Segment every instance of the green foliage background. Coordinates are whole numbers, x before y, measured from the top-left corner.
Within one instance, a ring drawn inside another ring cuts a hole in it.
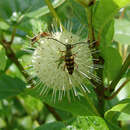
[[[54,21],[55,17],[53,17],[44,0],[0,0],[0,130],[54,130],[100,130],[98,129],[107,130],[112,130],[121,129],[126,130],[130,129],[130,82],[126,83],[120,93],[111,100],[105,100],[104,107],[98,105],[98,98],[94,90],[92,85],[87,83],[88,88],[92,91],[87,95],[88,97],[81,96],[80,100],[76,99],[69,103],[65,96],[62,102],[56,101],[56,103],[51,102],[52,95],[51,92],[45,97],[39,96],[39,92],[34,89],[31,90],[27,88],[27,83],[25,77],[19,68],[11,58],[12,56],[14,59],[14,55],[6,55],[11,53],[3,44],[3,38],[9,42],[11,38],[14,40],[10,47],[11,47],[16,57],[22,66],[28,65],[31,54],[23,49],[30,44],[30,42],[26,35],[33,37],[34,35],[39,33],[39,28],[43,27],[41,31],[46,31]],[[98,48],[100,51],[100,56],[105,60],[103,71],[104,86],[108,87],[113,80],[118,76],[123,63],[130,51],[129,45],[130,45],[130,0],[95,0],[94,6],[86,7],[86,6],[91,0],[51,0],[53,6],[62,23],[66,22],[69,20],[73,22],[74,32],[80,25],[85,27],[83,37],[90,34],[89,18],[90,8],[92,12],[91,16],[93,21],[91,26],[94,28],[95,37],[96,41],[100,39],[100,45]],[[116,87],[116,89],[125,81],[130,79],[130,70],[128,69],[122,76],[120,81]],[[96,114],[95,107],[97,110],[100,114]],[[91,106],[90,100],[94,103]],[[13,34],[13,32],[16,35],[12,38]],[[100,116],[103,112],[104,117]],[[95,105],[94,109],[91,108]]]

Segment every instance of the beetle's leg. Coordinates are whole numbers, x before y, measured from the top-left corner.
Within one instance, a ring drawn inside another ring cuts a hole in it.
[[[79,53],[77,52],[74,54],[73,55],[74,57]]]
[[[61,48],[58,48],[59,52],[64,53],[66,52],[59,49]]]
[[[64,64],[63,71],[65,71],[66,64]]]
[[[59,63],[58,64],[57,68],[61,67],[60,66],[63,62],[65,58],[65,56],[61,56],[58,60],[55,61]]]
[[[74,64],[78,70],[78,63],[77,65],[74,61]]]
[[[65,56],[61,56],[60,59],[64,59],[65,61]]]
[[[73,54],[74,58],[77,54]]]

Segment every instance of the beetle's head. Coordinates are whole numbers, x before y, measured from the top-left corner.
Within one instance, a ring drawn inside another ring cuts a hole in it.
[[[67,44],[66,47],[67,51],[68,50],[72,49],[73,46],[71,44]]]

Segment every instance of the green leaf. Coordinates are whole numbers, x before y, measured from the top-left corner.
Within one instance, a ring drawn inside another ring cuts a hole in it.
[[[106,119],[110,122],[125,121],[130,119],[130,98],[125,100],[124,100],[118,103],[119,104],[115,106],[106,112],[105,113],[105,119]]]
[[[26,11],[28,12],[28,11],[37,9],[38,8],[42,5],[39,4],[41,4],[45,5],[44,4],[43,0],[36,0],[38,1],[33,0],[29,1],[28,0],[24,0],[20,1],[22,0],[16,0],[18,1],[14,0],[9,1],[11,0],[3,0],[5,1],[0,1],[0,6],[1,6],[0,10],[0,14],[2,18],[7,19],[12,16],[14,16],[11,18],[15,18],[16,14],[19,13]]]
[[[72,33],[77,33],[77,31],[80,31],[80,35],[82,38],[86,38],[88,30],[88,28],[84,26],[87,26],[87,19],[85,9],[78,3],[74,0],[69,0],[67,1],[58,8],[56,10],[57,13],[60,18],[60,19],[64,25],[67,29],[68,31],[68,27],[71,28],[68,26],[72,26]],[[80,16],[79,14],[80,11]]]
[[[105,25],[103,30],[101,34],[101,42],[100,47],[102,47],[102,51],[104,51],[105,48],[110,46],[112,42],[114,34],[114,20],[109,21],[106,25]]]
[[[115,20],[115,29],[114,40],[118,41],[119,43],[126,44],[130,45],[130,21],[128,21],[124,19],[118,19],[120,20]]]
[[[20,127],[21,125],[22,129],[26,130],[30,130],[34,128],[32,128],[33,124],[32,117],[30,116],[25,116],[21,118],[19,118],[16,120]],[[17,127],[18,129],[18,126]],[[16,128],[16,127],[15,126],[15,128]]]
[[[119,99],[130,98],[130,81],[125,84],[120,92],[118,99],[119,97]],[[126,77],[119,82],[118,84],[121,86],[121,85],[125,80],[129,79],[130,79],[130,75],[129,77]],[[126,78],[127,79],[125,79],[125,78]],[[120,84],[120,82],[121,82],[121,83]],[[118,86],[117,85],[117,87],[118,87]]]
[[[10,96],[15,96],[20,93],[25,89],[25,83],[21,80],[17,78],[13,78],[8,76],[4,74],[3,73],[0,77],[0,100],[4,99],[5,98],[12,97]]]
[[[39,127],[34,130],[64,130],[62,129],[66,127],[65,126],[64,123],[60,122],[52,122],[54,123],[49,123],[42,125]]]
[[[0,15],[1,19],[3,19],[12,26],[14,25],[15,26],[20,27],[18,26],[19,24],[21,29],[29,33],[29,30],[31,30],[31,25],[29,23],[29,18],[38,18],[46,14],[47,13],[49,13],[49,10],[47,6],[46,5],[44,0],[30,0],[32,1],[26,0],[16,0],[18,1],[14,0],[3,0],[5,1],[0,1]],[[64,0],[58,0],[53,2],[54,8],[57,8],[58,7],[66,1]],[[18,23],[22,23],[22,27],[21,24]]]
[[[105,47],[104,54],[105,63],[104,66],[104,76],[108,78],[109,81],[114,79],[116,77],[120,70],[122,65],[122,59],[119,53],[116,49],[111,47],[107,47],[106,49]]]
[[[39,111],[40,112],[43,108],[43,103],[39,100],[29,95],[25,96],[26,95],[21,96],[23,97],[19,96],[19,100],[20,100],[23,106],[27,113],[34,117],[37,117]]]
[[[33,27],[31,31],[32,33],[32,30],[34,34],[39,34],[37,33],[41,32],[41,28],[43,32],[44,31],[46,30],[48,26],[46,22],[42,20],[38,19],[31,19],[30,22],[31,26]]]
[[[0,128],[4,128],[6,126],[6,122],[1,118],[0,119]]]
[[[69,3],[72,9],[72,14],[70,16],[71,19],[73,14],[73,17],[76,17],[78,19],[76,20],[80,20],[78,21],[84,25],[85,24],[87,24],[87,19],[85,9],[78,3],[72,0],[71,0],[67,3]],[[80,16],[79,14],[80,11]],[[68,11],[68,13],[69,13],[69,12]],[[75,24],[76,24],[76,23],[75,22]],[[84,29],[85,29],[85,28],[84,27]]]
[[[105,120],[109,128],[109,130],[120,130],[122,129],[118,126],[120,125],[115,124],[114,122],[110,122],[106,120]]]
[[[6,62],[7,62],[5,51],[3,47],[1,45],[0,48],[0,70],[4,70],[6,66]]]
[[[29,55],[31,53],[24,50],[20,50],[15,53],[17,58],[19,59],[23,56],[25,55]],[[5,69],[3,70],[5,71],[11,66],[13,62],[9,59],[8,58]]]
[[[9,29],[9,25],[5,22],[4,21],[0,21],[0,29],[3,30],[8,30]]]
[[[57,91],[55,103],[54,100],[54,96],[52,96],[52,92],[51,92],[46,96],[39,95],[39,94],[42,90],[42,87],[38,89],[38,87],[36,87],[31,90],[26,91],[27,93],[28,94],[29,94],[38,98],[43,101],[49,105],[61,110],[69,112],[73,114],[74,115],[79,115],[84,116],[82,115],[92,116],[96,115],[95,110],[94,112],[90,105],[88,101],[82,96],[79,95],[79,98],[75,97],[74,98],[76,99],[71,98],[73,99],[71,101],[68,101],[68,99],[67,94],[65,97],[64,95],[62,101],[59,101],[58,99],[58,95],[59,95]],[[71,95],[70,93],[70,97],[74,97]]]
[[[130,75],[130,67],[126,73],[126,77],[128,77],[129,79]]]
[[[120,8],[124,7],[128,5],[130,5],[130,0],[113,0],[118,6]]]
[[[109,130],[108,126],[107,125],[103,119],[103,118],[95,116],[89,116],[87,117],[82,116],[78,117],[74,120],[73,120],[71,124],[69,124],[68,128],[71,128],[73,130],[101,130],[101,129],[105,130]]]
[[[27,13],[27,15],[26,16],[34,18],[34,17],[37,18],[38,18],[50,12],[49,11],[49,10],[47,6],[44,6],[40,8],[31,12]],[[58,0],[52,3],[52,4],[54,8],[57,8],[58,7],[66,1],[64,0]]]
[[[113,19],[115,15],[119,10],[121,8],[125,6],[130,3],[130,0],[99,0],[101,1],[97,2],[97,5],[93,18],[94,23],[93,24],[95,29],[99,34],[100,35],[103,30],[104,26],[112,19]]]

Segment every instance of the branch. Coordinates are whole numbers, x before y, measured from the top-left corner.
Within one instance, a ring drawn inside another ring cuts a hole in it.
[[[15,63],[15,64],[18,68],[22,74],[25,78],[25,79],[29,79],[30,76],[26,73],[23,67],[18,60],[14,52],[11,47],[11,45],[13,41],[12,39],[12,42],[8,42],[4,39],[2,39],[2,42],[1,42],[3,46],[5,49],[7,57],[13,62]],[[32,80],[28,80],[29,85],[30,84],[33,84]],[[14,36],[13,35],[13,37],[14,37]]]
[[[122,67],[116,78],[114,79],[110,85],[111,86],[107,89],[105,90],[108,90],[111,94],[113,92],[116,86],[122,77],[124,73],[125,73],[128,68],[130,64],[130,54],[129,54],[126,59],[123,65],[122,66]]]
[[[12,44],[13,43],[16,32],[16,27],[14,27],[13,30],[10,42],[8,43]]]
[[[127,80],[119,87],[115,93],[112,94],[114,95],[107,97],[104,98],[107,100],[112,100],[121,90],[130,80],[129,78],[128,80]]]
[[[56,119],[58,121],[62,121],[61,117],[60,117],[56,111],[55,112],[54,108],[45,103],[44,103],[47,108],[49,112],[51,112]]]
[[[14,62],[16,66],[17,66],[19,70],[23,75],[25,79],[26,79],[28,84],[31,84],[32,87],[31,88],[35,87],[34,86],[34,84],[32,80],[27,80],[31,77],[27,74],[29,73],[26,73],[23,67],[18,60],[14,52],[11,47],[11,45],[13,42],[15,35],[15,31],[16,33],[15,28],[12,34],[11,40],[12,41],[8,42],[4,39],[4,36],[2,36],[2,38],[1,42],[3,46],[5,49],[7,57],[11,60],[13,61],[11,62]],[[46,104],[47,108],[53,115],[57,120],[61,120],[60,116],[57,114],[56,115],[55,109]]]

